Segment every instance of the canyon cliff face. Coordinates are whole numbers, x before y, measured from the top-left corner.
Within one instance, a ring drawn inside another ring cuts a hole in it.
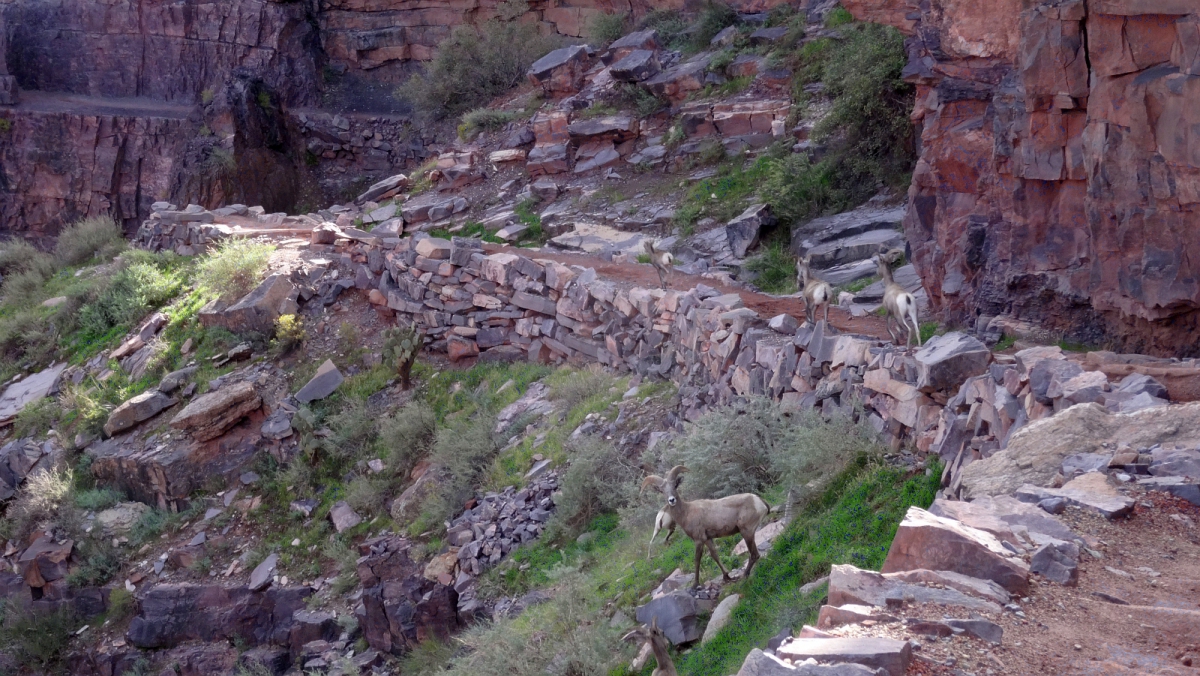
[[[1200,5],[1194,0],[890,0],[842,0],[856,18],[894,25],[908,36],[906,78],[919,88],[912,119],[920,131],[920,158],[913,177],[905,226],[915,262],[935,307],[945,320],[968,325],[1001,314],[1036,322],[1079,340],[1150,353],[1200,354],[1200,121]]]

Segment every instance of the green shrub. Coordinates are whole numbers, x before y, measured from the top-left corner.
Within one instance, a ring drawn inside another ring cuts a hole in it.
[[[522,82],[529,67],[536,60],[558,46],[558,40],[541,34],[533,23],[490,20],[477,28],[467,25],[456,26],[448,38],[440,44],[436,56],[427,65],[424,73],[413,75],[400,89],[398,94],[412,102],[423,115],[437,119],[479,107]]]
[[[14,661],[19,668],[30,672],[45,673],[54,671],[62,659],[75,627],[76,621],[70,604],[63,604],[53,611],[23,608],[15,602],[0,601],[0,653]]]
[[[68,575],[68,583],[75,588],[98,586],[108,583],[120,570],[122,563],[122,555],[108,538],[101,535],[97,537],[87,537],[79,539],[74,557],[77,563]]]
[[[41,302],[45,298],[44,287],[49,277],[40,270],[36,269],[28,269],[6,276],[3,281],[2,289],[4,305],[11,307],[29,307]]]
[[[285,355],[303,343],[306,337],[305,330],[301,318],[294,314],[286,314],[279,317],[275,322],[275,336],[272,340],[271,345],[272,350],[278,355]]]
[[[477,108],[464,114],[458,129],[458,137],[464,141],[469,141],[483,131],[497,131],[504,128],[507,124],[517,118],[517,114],[507,111],[484,108]]]
[[[660,42],[665,46],[674,49],[680,49],[685,41],[690,25],[680,12],[670,9],[653,9],[644,16],[638,28],[640,30],[652,29],[658,32]]]
[[[0,118],[0,133],[7,133],[11,131],[13,124],[11,120],[7,118]]]
[[[96,339],[106,336],[115,328],[126,328],[141,320],[151,311],[163,306],[182,291],[186,282],[183,275],[171,270],[173,258],[138,251],[122,257],[119,269],[104,283],[85,289],[76,301],[82,303],[73,321],[85,339]]]
[[[353,508],[361,513],[368,514],[382,513],[389,486],[385,478],[374,475],[362,475],[354,477],[345,487],[345,500]]]
[[[107,216],[101,216],[97,218],[89,218],[64,228],[58,234],[58,243],[54,245],[54,256],[62,266],[81,265],[96,258],[106,262],[126,249],[125,239],[117,222]]]
[[[445,472],[445,478],[436,495],[427,500],[412,530],[419,532],[433,528],[440,528],[442,522],[452,517],[473,494],[475,482],[498,451],[491,429],[491,416],[481,416],[473,420],[458,422],[438,430],[431,454],[432,464]]]
[[[414,401],[383,420],[379,424],[378,439],[379,445],[386,451],[385,464],[391,472],[400,477],[407,477],[417,463],[429,453],[437,430],[436,414],[428,404],[422,401]]]
[[[592,15],[588,22],[585,32],[586,37],[591,45],[602,49],[623,36],[626,30],[628,15],[624,13],[612,13],[606,12]]]
[[[219,244],[215,251],[202,259],[197,268],[196,282],[202,288],[227,300],[239,299],[251,291],[261,280],[274,247],[272,245],[241,238],[227,238]]]
[[[840,6],[836,6],[826,16],[824,25],[828,28],[835,28],[853,23],[855,20],[853,15],[847,10]]]
[[[642,87],[631,83],[618,83],[615,90],[616,94],[615,103],[624,108],[631,108],[641,117],[649,116],[669,106],[669,104]]]
[[[795,223],[807,220],[829,211],[837,212],[854,206],[862,190],[853,190],[851,185],[837,182],[834,164],[826,161],[813,165],[805,154],[793,154],[779,159],[771,158],[764,161],[764,174],[761,186],[761,195],[772,207],[775,214],[785,223]]]
[[[349,399],[339,411],[327,419],[327,423],[332,432],[330,450],[335,457],[346,459],[359,458],[364,450],[368,448],[373,441],[376,433],[376,417],[363,400]]]
[[[598,437],[584,437],[579,441],[567,445],[566,452],[571,461],[561,480],[561,497],[556,500],[556,512],[547,527],[546,536],[553,539],[561,535],[572,535],[600,514],[613,513],[629,505],[635,496],[639,473],[638,468],[627,462],[614,445]]]
[[[820,491],[856,457],[879,455],[880,449],[864,426],[840,419],[825,423],[816,413],[800,413],[784,409],[780,404],[766,399],[754,399],[740,406],[718,409],[704,416],[693,425],[686,436],[671,443],[663,453],[663,468],[685,464],[689,470],[684,481],[684,494],[690,498],[712,498],[745,492],[761,492],[773,486],[783,486],[794,490],[797,501]]]
[[[88,511],[101,511],[112,507],[124,499],[122,492],[109,488],[94,488],[77,492],[75,496],[75,504],[81,509]]]
[[[32,244],[22,239],[10,239],[0,243],[0,275],[8,276],[15,273],[33,270],[39,272],[43,279],[48,278],[55,273],[54,259],[35,248]]]
[[[736,10],[726,4],[712,0],[706,0],[695,23],[692,27],[691,43],[693,51],[699,51],[708,48],[712,39],[723,29],[737,23],[738,17]]]
[[[52,428],[54,424],[62,415],[63,411],[55,398],[46,397],[37,401],[27,404],[17,415],[13,425],[13,435],[18,438],[33,437],[41,437]]]
[[[791,294],[796,292],[798,284],[796,277],[795,261],[787,247],[782,241],[776,241],[766,245],[759,254],[749,259],[746,263],[747,270],[757,274],[754,284],[767,293],[778,294]]]
[[[561,402],[565,410],[569,411],[593,397],[606,391],[615,385],[615,381],[611,375],[599,369],[587,368],[576,371],[569,371],[562,375],[557,374],[552,382],[550,396],[553,400]]]
[[[168,512],[156,508],[145,512],[130,530],[129,536],[132,543],[139,546],[161,535],[168,527],[170,516]]]

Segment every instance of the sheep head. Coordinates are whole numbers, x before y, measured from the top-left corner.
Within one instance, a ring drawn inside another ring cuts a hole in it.
[[[686,467],[681,465],[677,465],[671,469],[663,480],[663,491],[667,498],[667,502],[669,506],[674,506],[679,503],[680,499],[677,494],[677,490],[683,478],[682,475],[688,471]]]

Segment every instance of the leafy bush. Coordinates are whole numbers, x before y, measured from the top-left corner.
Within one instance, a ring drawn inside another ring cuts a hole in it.
[[[835,28],[853,23],[855,20],[853,15],[847,10],[841,6],[837,6],[830,11],[826,16],[825,21],[826,28]]]
[[[380,422],[379,429],[379,445],[386,450],[385,464],[394,474],[406,478],[418,462],[428,454],[434,440],[437,429],[436,414],[429,405],[421,401],[414,401]]]
[[[110,488],[95,488],[79,492],[75,495],[75,504],[81,509],[88,511],[101,511],[112,507],[123,500],[124,496],[118,491]]]
[[[792,154],[779,159],[773,158],[765,160],[761,192],[762,196],[772,207],[775,214],[785,223],[801,222],[828,212],[842,211],[855,205],[865,186],[838,182],[834,165],[826,160],[814,165],[805,154]]]
[[[484,108],[476,108],[464,114],[458,129],[459,138],[465,141],[469,141],[483,131],[496,131],[502,129],[510,122],[517,118],[517,114],[507,111]]]
[[[59,234],[54,253],[60,264],[64,266],[82,265],[94,259],[109,260],[124,250],[127,246],[120,227],[111,217],[104,216],[84,220],[63,229]]]
[[[174,262],[171,257],[138,251],[122,257],[120,268],[107,282],[85,290],[82,297],[77,298],[82,304],[74,320],[84,336],[90,338],[103,337],[118,327],[127,327],[139,321],[151,311],[162,306],[179,294],[184,289],[185,277],[170,270]]]
[[[708,48],[712,39],[723,29],[737,23],[738,17],[737,11],[724,3],[711,0],[707,0],[701,9],[696,22],[692,27],[691,41],[693,50],[698,51]]]
[[[712,498],[745,492],[760,492],[772,486],[784,486],[794,490],[797,501],[821,490],[856,457],[880,453],[880,449],[863,425],[839,419],[826,423],[817,414],[790,411],[767,399],[754,399],[742,406],[719,409],[704,416],[693,425],[686,436],[670,444],[663,453],[663,468],[685,464],[689,470],[684,483],[685,494],[692,498]]]
[[[540,34],[535,24],[492,20],[477,28],[467,25],[454,27],[448,39],[441,43],[434,59],[429,62],[424,73],[414,75],[403,85],[398,93],[412,102],[419,112],[431,118],[438,119],[485,105],[488,101],[521,83],[533,62],[559,45],[558,40]]]
[[[279,317],[275,323],[275,336],[271,342],[271,348],[278,355],[285,355],[303,343],[306,337],[302,320],[296,314],[286,314]]]
[[[491,431],[491,416],[480,416],[475,419],[456,423],[438,430],[431,454],[432,464],[444,471],[445,480],[436,494],[427,500],[412,529],[417,532],[440,526],[442,522],[452,517],[472,495],[474,484],[498,450]]]
[[[53,260],[46,254],[38,250],[30,243],[22,239],[11,239],[0,243],[0,275],[8,276],[15,273],[33,270],[39,272],[43,279],[47,278],[54,274],[55,268]]]
[[[580,442],[570,444],[566,450],[571,463],[563,475],[561,486],[562,495],[556,502],[556,511],[547,528],[546,536],[552,538],[571,534],[601,514],[614,512],[629,505],[635,495],[639,470],[625,460],[614,445],[597,437],[584,437]]]
[[[664,9],[654,9],[646,14],[639,25],[639,30],[653,29],[657,31],[662,44],[672,49],[680,49],[686,37],[690,24],[678,10]]]
[[[589,19],[585,34],[590,44],[598,48],[603,48],[625,35],[628,15],[624,13],[612,13],[606,12],[595,14]]]
[[[351,399],[336,413],[328,418],[327,423],[333,434],[330,449],[334,456],[344,459],[358,458],[374,439],[376,432],[376,423],[374,415],[363,400]]]
[[[122,560],[121,554],[108,538],[100,536],[81,538],[77,541],[77,547],[74,557],[77,562],[68,576],[68,583],[75,588],[104,585],[121,570]]]
[[[17,602],[0,601],[0,654],[14,661],[17,667],[33,672],[44,673],[52,671],[61,660],[75,627],[75,618],[70,604],[63,604],[51,611],[22,608]],[[0,667],[6,667],[0,660]]]
[[[345,499],[350,506],[361,513],[371,514],[380,512],[387,494],[388,485],[385,478],[371,475],[362,475],[354,477],[346,486],[345,493]]]
[[[227,238],[212,252],[201,261],[197,270],[196,282],[202,288],[227,300],[239,299],[251,291],[261,280],[274,247],[272,245],[241,238]]]

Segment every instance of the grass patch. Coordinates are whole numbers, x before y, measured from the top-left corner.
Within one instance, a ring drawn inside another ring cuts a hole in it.
[[[76,625],[76,619],[68,603],[53,611],[44,611],[20,608],[15,602],[0,601],[0,651],[20,669],[40,673],[47,673],[57,671]]]
[[[839,288],[850,293],[857,293],[863,290],[878,280],[878,276],[872,276],[850,282]]]
[[[198,286],[229,301],[239,299],[251,291],[261,280],[274,247],[270,245],[243,238],[227,238],[220,243],[214,252],[204,258],[197,267],[196,280]]]
[[[992,348],[994,352],[999,352],[1007,350],[1011,348],[1015,345],[1017,339],[1015,336],[1003,335],[999,340]]]
[[[940,325],[934,321],[930,321],[928,322],[924,322],[919,325],[920,342],[923,345],[933,337],[941,334]]]
[[[701,219],[711,217],[720,222],[731,220],[746,208],[748,198],[758,190],[765,175],[766,163],[761,159],[747,166],[739,159],[724,163],[719,167],[717,176],[699,181],[689,189],[683,197],[675,217],[676,224],[687,232]]]
[[[502,129],[513,120],[517,119],[519,115],[513,112],[483,108],[476,108],[463,115],[457,130],[459,138],[464,141],[469,141],[473,139],[479,134],[485,131],[497,131]]]
[[[112,218],[105,216],[83,220],[65,228],[59,233],[54,252],[55,257],[61,266],[78,266],[96,259],[108,261],[127,248],[120,226]]]
[[[614,42],[625,34],[628,23],[628,14],[624,13],[603,12],[592,15],[585,30],[585,34],[590,44],[602,49]]]
[[[795,269],[795,260],[782,240],[781,240],[772,242],[765,246],[759,254],[747,260],[746,269],[758,275],[754,281],[755,285],[765,292],[773,294],[793,294],[799,289]]]

